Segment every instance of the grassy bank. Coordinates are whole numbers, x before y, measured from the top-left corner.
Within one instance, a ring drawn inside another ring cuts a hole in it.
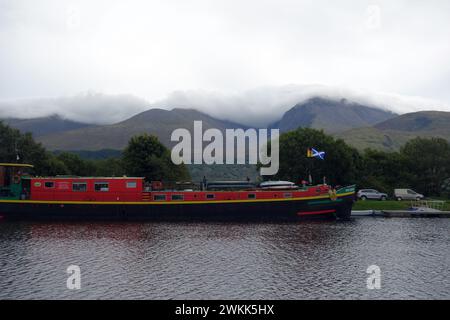
[[[364,201],[358,201],[353,205],[353,210],[403,210],[408,209],[411,205],[411,201],[397,201],[393,200],[385,201],[381,201],[368,200]],[[445,211],[450,211],[450,201],[446,201],[444,208]]]

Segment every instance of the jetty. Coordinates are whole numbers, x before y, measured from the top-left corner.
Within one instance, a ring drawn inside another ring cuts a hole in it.
[[[450,218],[450,211],[443,211],[445,203],[444,201],[430,200],[418,200],[411,202],[411,208],[404,210],[370,210],[352,211],[351,217],[356,217],[369,216],[376,217],[397,217],[412,218],[416,217],[425,218]]]
[[[440,212],[432,211],[424,211],[402,210],[383,210],[381,212],[384,217],[411,217],[432,218],[450,218],[450,211],[438,211]]]

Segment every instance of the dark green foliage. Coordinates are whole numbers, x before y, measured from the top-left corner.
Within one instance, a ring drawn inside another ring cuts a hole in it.
[[[78,155],[70,153],[61,153],[55,158],[65,164],[68,172],[74,175],[85,176],[89,176],[94,175],[95,171],[95,166],[92,162],[81,159]]]
[[[335,139],[322,131],[308,128],[299,128],[299,129],[280,135],[280,169],[278,173],[275,177],[269,177],[273,179],[291,180],[297,182],[304,179],[307,180],[310,172],[315,183],[321,183],[325,176],[328,183],[337,184],[344,184],[353,183],[357,175],[357,170],[360,165],[360,157],[357,151],[347,145],[344,141]],[[326,152],[325,160],[313,158],[307,158],[306,154],[309,147],[313,147],[318,150]]]
[[[411,188],[418,192],[428,195],[435,195],[439,196],[446,192],[446,181],[450,176],[450,145],[445,139],[437,138],[415,138],[404,145],[399,152],[395,152],[389,153],[380,151],[368,150],[364,151],[363,160],[364,166],[358,181],[361,187],[375,188],[391,194],[395,188]]]
[[[53,166],[61,166],[61,163],[56,163],[50,153],[46,151],[44,147],[40,143],[36,143],[33,139],[31,133],[22,134],[17,130],[9,127],[0,122],[0,162],[7,162],[30,163],[36,165],[35,172],[38,175],[50,173]]]
[[[361,153],[345,144],[342,140],[337,140],[321,131],[305,128],[299,129],[280,135],[280,170],[275,178],[289,180],[297,182],[308,177],[308,172],[312,172],[314,183],[320,183],[324,175],[331,184],[342,184],[356,183],[359,188],[374,188],[392,195],[394,188],[411,188],[428,196],[438,196],[448,194],[450,173],[450,145],[445,139],[437,138],[416,138],[405,144],[399,152],[386,152],[368,149]],[[325,161],[306,157],[306,151],[309,146],[326,152]]]
[[[417,138],[410,141],[400,149],[404,157],[405,165],[404,170],[410,173],[410,180],[412,185],[416,186],[417,191],[427,194],[440,195],[444,184],[445,180],[450,177],[450,144],[445,139],[439,138],[432,138],[428,139],[422,138]]]
[[[404,169],[405,165],[404,156],[397,152],[392,152],[392,153],[368,149],[364,151],[362,158],[362,168],[359,170],[357,182],[361,188],[372,188],[391,194],[393,193],[393,189],[398,188],[409,188],[410,180],[410,173]]]
[[[442,187],[442,193],[441,195],[445,197],[450,198],[450,178],[446,178],[448,179],[445,179],[441,187]]]
[[[126,172],[123,166],[122,159],[120,158],[106,158],[108,159],[96,160],[90,160],[95,166],[96,167],[95,176],[112,177],[118,177],[126,175]]]
[[[67,152],[78,155],[81,158],[87,160],[102,160],[112,158],[120,158],[122,154],[122,150],[108,149],[102,149],[93,151],[87,150],[72,150],[68,151],[56,150],[52,152],[56,155],[58,155],[62,153]]]
[[[160,142],[156,136],[142,134],[131,138],[128,145],[123,153],[123,162],[125,170],[129,175],[136,176],[142,176],[149,180],[163,180],[167,181],[188,180],[190,179],[189,173],[184,165],[175,165],[171,160],[170,153],[168,149]]]

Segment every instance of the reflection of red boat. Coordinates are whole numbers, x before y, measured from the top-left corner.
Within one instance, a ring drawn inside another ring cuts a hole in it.
[[[281,189],[267,189],[252,187],[246,183],[234,182],[230,184],[234,188],[227,188],[227,183],[211,184],[211,189],[201,190],[186,189],[180,190],[162,188],[156,184],[150,189],[144,188],[144,179],[137,177],[32,177],[24,174],[25,169],[32,166],[12,164],[0,164],[0,214],[8,219],[103,219],[132,220],[144,219],[149,220],[296,220],[304,218],[349,218],[355,192],[354,186],[333,190],[329,185],[323,185]]]

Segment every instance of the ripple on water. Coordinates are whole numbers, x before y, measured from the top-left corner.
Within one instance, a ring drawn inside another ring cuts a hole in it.
[[[38,299],[237,299],[371,299],[450,298],[450,219],[401,219],[359,218],[349,222],[316,222],[291,224],[147,223],[73,223],[69,224],[21,223],[0,223],[0,298]],[[75,291],[66,289],[66,268],[71,264],[80,265],[82,272],[82,289]],[[366,289],[367,266],[377,264],[382,270],[382,287],[379,291]]]

